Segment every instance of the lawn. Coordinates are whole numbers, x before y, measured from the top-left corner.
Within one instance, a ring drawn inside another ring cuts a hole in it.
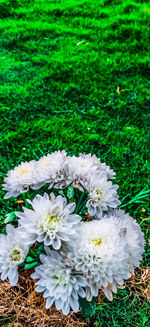
[[[139,200],[128,204],[142,189],[148,190],[150,183],[149,147],[150,143],[150,82],[149,78],[150,74],[150,5],[148,1],[72,0],[55,0],[0,0],[0,121],[1,131],[0,142],[1,185],[7,172],[22,161],[37,159],[46,154],[56,150],[65,149],[69,155],[77,155],[81,152],[95,154],[110,166],[117,174],[116,183],[120,185],[119,193],[122,204],[127,204],[123,209],[139,222],[145,235],[146,243],[146,250],[141,265],[143,274],[149,264],[148,259],[148,219],[150,215],[150,210],[147,196],[144,203]],[[127,282],[126,287],[118,292],[114,297],[113,302],[109,302],[102,296],[94,316],[87,324],[97,327],[148,327],[148,314],[147,289],[143,284],[141,293],[137,291],[136,286],[131,288],[131,283]],[[1,186],[0,193],[1,212],[0,217],[0,230],[4,232],[5,226],[4,220],[7,213],[21,209],[16,199],[4,200],[4,193]],[[2,326],[8,326],[10,319],[2,314],[0,318]],[[26,199],[23,194],[18,199]],[[137,269],[136,274],[140,275],[141,271]],[[10,324],[13,326],[13,316]],[[27,326],[25,321],[22,326]]]

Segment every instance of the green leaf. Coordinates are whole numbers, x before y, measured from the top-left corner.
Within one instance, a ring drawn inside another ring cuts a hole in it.
[[[29,255],[26,259],[26,262],[30,263],[34,261],[35,260],[31,257]]]
[[[90,302],[85,299],[81,298],[79,300],[80,305],[80,309],[82,314],[85,318],[90,318],[94,315],[96,308],[96,306],[97,298],[95,297],[94,296]]]
[[[7,214],[5,219],[4,222],[6,224],[9,222],[13,221],[17,219],[15,213],[16,212],[12,212]]]
[[[40,255],[40,254],[44,253],[44,244],[40,244],[36,252],[36,256],[39,257]]]
[[[32,262],[34,263],[31,263],[27,264],[29,263],[25,264],[24,268],[25,270],[33,268],[38,266],[40,264],[37,262]]]
[[[70,199],[74,197],[74,189],[72,185],[70,185],[69,187],[68,185],[67,194],[68,199]]]
[[[36,251],[32,248],[30,248],[29,253],[31,255],[34,257],[36,257]]]
[[[64,197],[65,197],[65,194],[63,190],[60,190],[59,193],[61,195]]]
[[[76,207],[75,213],[78,213],[83,205],[85,204],[83,199],[86,194],[85,190],[81,195]]]

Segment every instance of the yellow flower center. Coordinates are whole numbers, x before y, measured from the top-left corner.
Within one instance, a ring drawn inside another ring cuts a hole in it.
[[[48,215],[46,219],[48,228],[51,230],[54,230],[57,224],[59,223],[60,219],[56,216],[52,214],[53,215]]]
[[[95,192],[97,196],[97,199],[96,197],[95,202],[100,202],[102,200],[103,192],[100,190],[95,190]]]
[[[22,174],[26,174],[30,171],[27,169],[21,169],[20,173]]]
[[[102,191],[100,190],[96,190],[96,194],[101,196],[102,195]]]
[[[62,275],[59,271],[56,271],[54,276],[58,281],[59,283],[63,282],[64,279]]]
[[[13,251],[11,255],[12,260],[15,261],[19,261],[21,258],[20,252],[17,250],[13,250]]]
[[[90,244],[93,244],[95,246],[100,246],[102,242],[102,239],[100,238],[94,238],[96,239],[92,239],[90,242]]]
[[[47,167],[50,165],[50,161],[48,161],[44,163],[44,166]]]

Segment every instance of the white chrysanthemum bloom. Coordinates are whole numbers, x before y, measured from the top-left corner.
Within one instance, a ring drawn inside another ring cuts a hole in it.
[[[51,307],[54,302],[56,307],[59,311],[60,309],[65,315],[69,314],[70,308],[72,308],[74,312],[78,312],[79,308],[79,302],[78,300],[79,296],[85,297],[85,293],[83,289],[86,283],[84,278],[78,273],[74,273],[72,268],[70,264],[65,262],[60,254],[47,248],[47,255],[41,255],[40,259],[43,264],[36,268],[35,271],[31,276],[33,278],[40,279],[36,283],[37,286],[36,289],[37,292],[44,292],[43,296],[46,298],[46,307],[47,309]]]
[[[95,216],[97,218],[101,218],[102,216],[103,211],[107,211],[109,207],[114,208],[118,208],[116,207],[122,203],[118,200],[117,188],[118,190],[118,185],[113,185],[112,182],[107,180],[107,176],[105,172],[101,172],[100,174],[96,173],[92,174],[88,181],[82,184],[89,194],[88,193],[89,200],[88,200],[86,205],[88,209],[88,211],[91,216]]]
[[[76,186],[77,183],[77,185],[81,182],[86,182],[92,174],[96,172],[99,173],[103,171],[106,173],[109,179],[115,178],[115,174],[112,169],[104,163],[101,163],[99,158],[96,157],[96,155],[86,154],[80,154],[79,157],[74,156],[70,157],[67,157],[67,159],[65,163],[65,169],[67,177],[66,176],[68,185],[69,184],[73,182]]]
[[[36,179],[37,179],[36,183],[33,187],[33,189],[38,189],[47,183],[50,183],[49,188],[52,188],[56,183],[56,187],[61,188],[65,186],[66,186],[64,164],[66,160],[66,153],[63,149],[63,151],[56,151],[53,153],[46,156],[41,157],[40,160],[37,161],[36,166]]]
[[[134,270],[134,267],[138,267],[140,264],[141,259],[142,261],[142,255],[144,252],[144,244],[145,246],[144,234],[141,230],[141,228],[137,221],[131,217],[122,210],[114,210],[112,209],[108,215],[109,218],[115,220],[118,225],[120,228],[120,234],[124,234],[125,239],[127,243],[129,256],[129,261],[128,261],[131,265],[131,272],[135,271]],[[112,292],[116,293],[117,291],[118,286],[116,282],[114,280],[113,283],[109,283],[107,287],[102,289],[104,292],[108,299],[111,300],[113,299],[112,294]]]
[[[110,214],[109,215],[110,218],[113,217],[115,218],[121,229],[124,233],[126,241],[128,245],[128,249],[130,254],[130,262],[136,267],[138,267],[142,259],[142,255],[144,252],[145,241],[144,238],[144,234],[141,230],[141,228],[139,224],[138,224],[136,220],[129,216],[129,214],[125,214],[124,210],[112,210]]]
[[[76,270],[81,272],[85,275],[87,282],[86,293],[86,297],[89,301],[93,296],[97,296],[99,288],[101,288],[109,299],[110,301],[112,298],[112,294],[110,290],[108,292],[108,287],[112,286],[112,291],[115,292],[117,285],[123,286],[124,280],[129,278],[133,269],[133,265],[130,261],[130,256],[126,239],[122,230],[114,217],[111,218],[107,218],[100,220],[94,220],[90,222],[81,223],[79,228],[77,231],[76,243],[70,245],[70,252],[68,253],[68,257],[74,264]]]
[[[12,225],[8,224],[6,228],[7,235],[1,234],[0,235],[0,266],[1,280],[6,280],[4,279],[8,278],[12,286],[16,285],[18,281],[18,265],[24,262],[25,259],[29,250],[28,246],[24,243],[20,236],[19,232],[17,228],[15,229]]]
[[[100,168],[100,161],[94,154],[93,156],[90,154],[86,155],[84,154],[80,154],[79,157],[73,156],[67,157],[67,159],[65,163],[65,167],[67,182],[68,184],[73,183],[75,184],[73,185],[77,185],[82,181],[87,181],[87,180],[93,171],[101,169]]]
[[[19,218],[19,227],[24,228],[25,232],[25,239],[28,232],[28,242],[34,243],[35,241],[42,242],[47,246],[52,245],[53,248],[57,250],[61,247],[61,241],[66,241],[70,240],[75,233],[75,228],[81,220],[81,216],[72,213],[75,209],[76,203],[71,203],[67,204],[66,198],[59,196],[55,197],[53,193],[50,194],[50,200],[48,194],[45,193],[44,196],[37,195],[33,201],[27,200],[33,206],[33,210],[28,209],[24,207],[24,213],[18,212],[16,214]],[[22,232],[22,238],[23,236],[23,230]]]
[[[5,196],[3,197],[6,199],[11,197],[15,197],[19,195],[21,193],[28,191],[29,187],[30,186],[35,183],[35,161],[33,160],[29,162],[21,162],[21,164],[8,172],[7,177],[4,178],[5,185],[4,183],[3,186],[3,190],[6,190],[7,192]]]

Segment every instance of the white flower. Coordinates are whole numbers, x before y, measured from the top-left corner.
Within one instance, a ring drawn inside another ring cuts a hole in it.
[[[142,255],[144,252],[144,244],[145,246],[144,234],[141,230],[141,229],[140,225],[136,222],[136,220],[131,217],[122,210],[114,210],[112,209],[108,216],[111,220],[113,219],[118,225],[120,229],[120,235],[124,235],[128,248],[128,252],[129,256],[128,262],[130,263],[131,267],[130,272],[134,271],[133,267],[138,267],[140,263],[140,260],[142,260]],[[112,294],[112,292],[116,293],[117,291],[118,286],[115,280],[113,283],[109,283],[107,287],[103,288],[103,290],[108,299],[111,300],[113,299]]]
[[[53,153],[46,156],[43,156],[36,164],[36,178],[37,180],[36,184],[31,188],[36,189],[38,189],[46,183],[50,183],[49,188],[52,188],[55,183],[57,188],[66,186],[65,179],[65,174],[64,165],[66,158],[66,153],[63,149],[63,151],[56,151]]]
[[[3,197],[6,199],[11,197],[15,197],[19,195],[21,193],[28,191],[29,187],[30,186],[35,183],[35,161],[33,160],[29,162],[21,162],[21,164],[8,172],[7,177],[4,178],[5,185],[4,183],[3,186],[3,190],[6,190],[7,192],[5,196]]]
[[[114,173],[112,169],[104,163],[101,163],[99,158],[96,157],[96,155],[86,154],[80,154],[79,157],[73,156],[71,157],[67,157],[67,159],[65,163],[65,167],[67,182],[68,184],[73,182],[76,186],[77,183],[77,185],[81,182],[86,182],[92,174],[96,172],[99,173],[103,171],[107,174],[108,178],[110,179],[114,178],[115,173]]]
[[[133,270],[133,265],[130,261],[130,254],[128,250],[128,246],[124,234],[119,225],[114,217],[109,218],[105,218],[101,220],[94,220],[90,222],[82,223],[81,222],[80,227],[77,231],[76,243],[70,245],[70,251],[68,254],[68,258],[74,262],[75,268],[76,270],[81,272],[85,275],[87,284],[86,289],[86,299],[91,300],[92,296],[97,296],[98,292],[100,288],[104,290],[105,294],[111,299],[110,293],[105,290],[112,285],[113,291],[117,291],[116,290],[117,285],[123,285],[124,279],[128,279],[130,277]]]
[[[65,169],[67,177],[68,183],[70,183],[74,182],[74,184],[77,184],[81,182],[79,181],[87,181],[88,178],[92,171],[95,171],[95,169],[100,169],[100,161],[95,155],[91,156],[91,154],[86,155],[82,154],[81,153],[79,157],[74,156],[70,157],[67,157],[67,159],[65,163]]]
[[[82,184],[89,194],[88,193],[89,200],[88,200],[86,205],[88,209],[88,211],[91,216],[95,216],[97,218],[101,218],[102,216],[103,211],[107,211],[109,207],[114,208],[118,208],[116,207],[122,203],[118,200],[117,188],[118,190],[118,185],[113,185],[112,182],[107,180],[107,176],[105,172],[100,172],[102,173],[95,173],[91,176],[87,182],[83,183]]]
[[[67,182],[67,184],[73,183],[76,187],[77,185],[82,191],[82,187],[79,184],[83,182],[86,182],[89,178],[95,171],[100,172],[101,170],[101,165],[100,160],[95,156],[97,155],[85,154],[80,154],[79,157],[74,156],[70,157],[67,157],[67,159],[65,163],[65,167]]]
[[[39,242],[43,242],[47,246],[52,245],[53,248],[57,250],[61,247],[61,241],[68,241],[75,233],[75,229],[76,225],[81,221],[81,217],[77,215],[72,213],[75,209],[75,203],[71,203],[67,204],[66,198],[59,196],[55,197],[53,193],[50,194],[50,200],[48,194],[45,193],[43,197],[39,195],[36,196],[33,201],[27,200],[33,206],[33,210],[28,209],[24,207],[24,213],[18,212],[15,214],[22,219],[19,220],[19,227],[25,230],[25,238],[28,232],[29,240],[26,240],[26,242],[33,243],[37,240]]]
[[[85,297],[85,293],[83,289],[85,285],[85,281],[83,277],[79,274],[73,272],[72,267],[64,262],[63,257],[58,253],[54,251],[47,249],[47,255],[41,255],[40,259],[43,264],[36,268],[34,273],[30,276],[33,278],[40,279],[36,283],[37,286],[36,289],[37,292],[44,292],[43,296],[46,298],[46,307],[47,309],[51,307],[54,302],[56,307],[59,311],[60,309],[66,316],[69,312],[71,307],[74,312],[78,312],[79,308],[79,302],[78,300],[79,296]]]
[[[136,220],[129,216],[129,214],[125,214],[124,210],[112,210],[110,214],[109,213],[109,217],[114,217],[119,225],[121,229],[124,234],[126,241],[128,245],[128,250],[130,254],[130,260],[132,264],[136,267],[138,267],[140,263],[140,260],[142,260],[142,255],[144,251],[145,240],[144,239],[144,234],[141,230],[141,228],[139,224],[138,224]]]
[[[18,265],[24,262],[25,259],[27,255],[29,248],[24,243],[20,236],[18,229],[15,229],[12,225],[8,224],[6,228],[7,235],[1,234],[0,235],[0,266],[1,280],[6,280],[4,279],[8,278],[12,286],[16,285],[18,281]]]

